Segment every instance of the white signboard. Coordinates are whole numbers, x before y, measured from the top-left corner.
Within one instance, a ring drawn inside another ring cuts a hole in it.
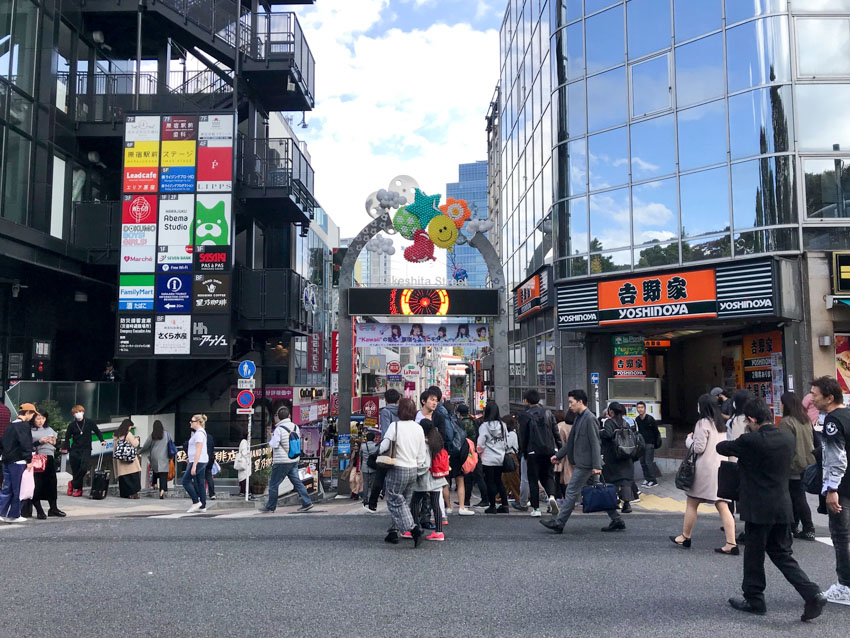
[[[156,317],[154,348],[155,355],[190,355],[191,335],[191,317],[187,315],[160,315]]]
[[[127,116],[125,123],[125,141],[159,141],[160,137],[160,116],[136,116]]]
[[[194,196],[190,194],[168,194],[160,196],[159,209],[159,235],[158,242],[160,246],[172,246],[184,248],[192,244],[191,235],[194,212]]]
[[[419,367],[414,364],[408,364],[404,366],[402,372],[402,376],[405,381],[414,381],[418,380],[420,373]]]

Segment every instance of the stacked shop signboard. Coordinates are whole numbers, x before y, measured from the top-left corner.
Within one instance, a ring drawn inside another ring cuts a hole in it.
[[[119,273],[116,358],[228,358],[231,353],[231,308],[233,216],[232,203],[233,177],[233,115],[211,113],[202,115],[128,115],[125,124],[120,268]]]

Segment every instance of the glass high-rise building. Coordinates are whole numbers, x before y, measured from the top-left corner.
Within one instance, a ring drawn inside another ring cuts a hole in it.
[[[589,386],[589,372],[600,372],[601,399],[617,398],[625,386],[606,382],[621,376],[659,380],[658,401],[664,418],[687,421],[699,394],[715,386],[747,387],[777,408],[779,392],[814,374],[836,374],[835,357],[843,346],[841,331],[850,329],[850,315],[843,310],[834,259],[850,246],[850,219],[845,191],[850,185],[850,117],[843,106],[850,95],[850,0],[511,0],[501,30],[500,108],[502,255],[509,282],[516,286],[551,262],[556,291],[544,316],[514,323],[511,332],[511,388],[549,390],[547,338],[554,338],[556,404],[565,403],[567,389]],[[752,348],[770,347],[771,372],[753,368]]]
[[[472,214],[471,219],[488,219],[487,183],[488,175],[488,161],[479,161],[474,163],[460,164],[458,172],[458,182],[446,184],[446,197],[465,200]],[[472,287],[484,287],[487,282],[488,273],[486,265],[478,250],[467,244],[456,244],[453,253],[449,255],[447,266],[447,279],[454,281],[455,267],[466,271],[468,285]]]

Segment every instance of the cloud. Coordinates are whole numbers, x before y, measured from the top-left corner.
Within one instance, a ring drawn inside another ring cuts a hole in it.
[[[414,176],[426,193],[444,193],[446,183],[457,181],[457,164],[486,159],[485,115],[499,75],[498,31],[492,29],[483,31],[466,24],[434,24],[407,31],[386,27],[389,11],[389,0],[361,0],[354,2],[338,0],[298,10],[306,39],[316,59],[316,109],[307,115],[308,128],[297,132],[308,144],[316,176],[315,197],[341,228],[342,236],[355,235],[369,220],[362,203],[371,191],[400,173]]]

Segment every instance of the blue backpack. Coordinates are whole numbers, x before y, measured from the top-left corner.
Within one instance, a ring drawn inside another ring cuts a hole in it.
[[[290,430],[285,426],[281,426],[289,435],[289,446],[288,457],[291,459],[296,459],[300,457],[302,447],[300,438],[298,434],[295,430]]]

